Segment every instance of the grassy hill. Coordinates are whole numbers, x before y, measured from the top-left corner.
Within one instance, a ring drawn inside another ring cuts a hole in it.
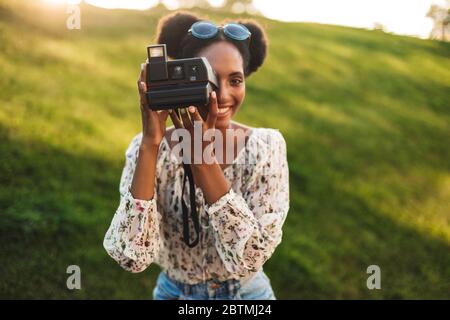
[[[284,240],[265,267],[279,299],[354,298],[370,299],[393,298],[450,298],[450,103],[450,44],[391,35],[380,32],[316,24],[286,23],[260,19],[267,29],[271,41],[267,62],[259,72],[248,79],[246,100],[236,120],[252,126],[279,128],[287,140],[290,172],[291,208],[284,229]],[[156,22],[166,11],[162,8],[148,11],[106,10],[83,5],[81,30],[66,30],[66,8],[41,6],[38,2],[1,0],[0,5],[0,254],[0,298],[124,298],[149,299],[159,268],[154,265],[139,275],[124,272],[102,249],[102,240],[119,200],[118,186],[126,148],[130,140],[141,128],[136,86],[140,63],[145,59],[145,46],[153,41]],[[66,267],[73,264],[80,265],[82,273],[82,290],[69,291],[66,287]],[[366,267],[379,264],[382,273],[381,290],[368,290]],[[197,11],[219,22],[228,14]]]

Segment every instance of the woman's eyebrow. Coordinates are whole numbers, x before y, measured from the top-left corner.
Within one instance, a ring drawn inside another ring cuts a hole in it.
[[[243,73],[239,71],[237,71],[230,73],[229,76],[233,76],[238,75],[243,76]]]

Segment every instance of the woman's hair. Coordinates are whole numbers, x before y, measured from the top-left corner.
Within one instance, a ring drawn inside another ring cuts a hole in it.
[[[167,54],[172,59],[190,58],[195,56],[203,49],[215,42],[222,41],[226,41],[234,45],[239,51],[243,59],[243,67],[245,76],[247,77],[258,69],[264,62],[267,52],[268,39],[263,29],[255,20],[239,20],[235,22],[245,25],[251,33],[250,44],[246,41],[238,41],[225,37],[222,32],[212,39],[198,39],[190,35],[188,31],[192,24],[198,21],[205,20],[187,12],[179,11],[161,18],[158,24],[156,36],[156,40],[158,44],[166,44]]]

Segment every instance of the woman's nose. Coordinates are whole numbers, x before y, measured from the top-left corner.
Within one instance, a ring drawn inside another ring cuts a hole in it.
[[[221,104],[225,103],[226,102],[230,99],[230,91],[225,88],[219,88],[217,92],[218,103]]]

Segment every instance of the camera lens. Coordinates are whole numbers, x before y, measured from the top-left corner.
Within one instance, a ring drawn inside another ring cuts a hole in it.
[[[171,68],[171,79],[183,79],[184,77],[183,67],[180,65],[176,65]]]

